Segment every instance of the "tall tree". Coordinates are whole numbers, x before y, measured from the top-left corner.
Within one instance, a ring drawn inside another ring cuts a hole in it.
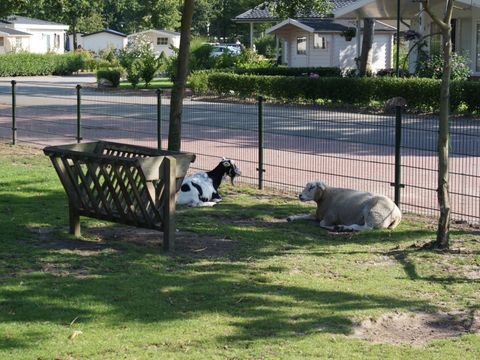
[[[15,14],[16,12],[20,11],[25,4],[27,0],[1,0],[0,3],[0,19],[6,16]]]
[[[449,191],[449,138],[450,92],[451,62],[452,48],[452,28],[451,23],[455,0],[445,0],[445,5],[442,17],[438,17],[432,10],[430,0],[422,1],[425,11],[440,28],[442,35],[443,67],[443,73],[441,81],[439,124],[438,147],[438,184],[437,193],[440,210],[440,215],[438,224],[436,240],[430,244],[431,247],[439,249],[447,249],[449,246],[449,232],[451,216],[451,207]]]
[[[363,36],[359,67],[359,75],[364,76],[368,74],[371,70],[372,54],[372,50],[374,34],[374,30],[375,20],[371,18],[365,18],[363,22]],[[356,35],[359,36],[359,34]]]
[[[182,108],[188,69],[188,58],[191,36],[191,29],[194,6],[194,0],[184,0],[181,24],[181,35],[176,78],[171,95],[169,125],[168,148],[170,150],[179,151],[181,148],[181,130]]]
[[[181,130],[182,106],[188,70],[188,56],[191,33],[192,20],[194,9],[194,0],[184,0],[183,7],[181,25],[181,36],[176,78],[172,91],[170,105],[170,117],[168,141],[168,149],[176,151],[181,150]],[[330,2],[327,0],[270,0],[270,3],[274,4],[275,10],[278,14],[290,16],[300,13],[309,13],[313,10],[320,11],[327,11],[330,7]]]

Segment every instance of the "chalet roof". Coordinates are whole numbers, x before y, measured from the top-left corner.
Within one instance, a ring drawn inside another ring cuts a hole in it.
[[[318,19],[317,19],[287,19],[266,30],[267,34],[275,31],[285,26],[295,26],[311,33],[316,32],[342,32],[350,28],[356,28],[356,24],[355,21],[349,20]],[[376,20],[375,25],[375,32],[395,32],[397,28]]]
[[[235,17],[233,21],[237,22],[264,21],[273,21],[278,20],[275,16],[270,13],[267,3],[261,3],[255,7]],[[340,8],[350,5],[354,3],[359,0],[331,0],[333,7],[333,11]],[[297,18],[324,18],[330,15],[320,14],[314,11],[306,16],[304,15],[297,16]]]
[[[109,30],[108,28],[103,30],[95,32],[82,35],[82,37],[86,37],[97,34],[102,33],[106,33],[114,35],[123,37],[127,37],[127,35],[123,33],[110,29]]]
[[[0,27],[0,34],[4,34],[8,36],[15,36],[19,37],[24,36],[31,36],[31,34],[25,32],[10,28],[6,27]]]
[[[164,30],[150,29],[148,30],[147,30],[128,35],[129,37],[147,33],[151,32],[156,33],[162,35],[180,36],[180,34],[181,33],[172,31]]]
[[[8,24],[17,24],[38,25],[49,25],[62,26],[66,26],[66,25],[54,22],[38,19],[23,16],[17,15],[10,15],[0,20],[2,22]]]

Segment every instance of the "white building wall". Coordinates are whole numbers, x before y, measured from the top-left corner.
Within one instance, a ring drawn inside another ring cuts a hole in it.
[[[28,33],[32,35],[24,46],[24,50],[34,53],[45,53],[49,52],[60,53],[58,54],[64,53],[64,45],[65,30],[60,28],[46,27],[46,26],[35,28],[31,27],[31,25],[15,24],[14,27],[17,30],[22,31]]]
[[[172,46],[175,48],[179,48],[180,44],[180,36],[176,35],[164,34],[151,31],[141,35],[148,41],[152,44],[152,48],[157,55],[159,55],[163,52],[169,57],[174,55],[174,51],[172,50]],[[168,38],[168,45],[157,45],[157,38]],[[131,38],[135,36],[135,34],[128,37]]]
[[[350,41],[346,41],[344,37],[337,33],[318,33],[327,40],[326,49],[314,49],[314,34],[299,30],[297,31],[289,31],[289,33],[283,35],[288,42],[286,59],[289,67],[339,67],[342,69],[352,69],[356,68],[355,58],[357,57],[357,42],[355,38]],[[393,52],[393,35],[389,34],[375,34],[372,52],[372,70],[376,72],[383,69],[392,67]],[[297,37],[307,36],[307,55],[297,54]]]
[[[86,50],[94,51],[97,55],[103,50],[109,48],[122,49],[126,46],[127,42],[127,38],[104,32],[91,35],[82,37],[82,47]]]

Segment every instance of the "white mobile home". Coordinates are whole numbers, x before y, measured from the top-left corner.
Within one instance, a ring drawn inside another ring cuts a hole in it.
[[[151,45],[155,53],[159,54],[163,52],[168,56],[172,56],[174,52],[172,48],[179,48],[180,44],[180,33],[171,31],[150,29],[148,30],[132,34],[128,36],[128,41],[133,41],[137,37],[142,37],[148,41]]]
[[[351,21],[340,21],[329,19],[319,19],[303,20],[287,19],[266,30],[267,33],[275,34],[284,44],[282,54],[282,62],[290,67],[338,67],[342,69],[351,69],[356,68],[357,47],[360,39],[355,37],[349,38],[344,35],[347,30],[354,30],[356,25]],[[372,53],[372,72],[392,67],[394,28],[381,22],[376,22]]]
[[[83,49],[95,52],[97,54],[106,49],[111,48],[120,50],[124,48],[127,44],[127,35],[117,31],[109,29],[106,29],[101,31],[96,32],[82,35],[82,40],[80,44],[83,48]]]
[[[68,25],[21,16],[13,15],[0,20],[0,53],[4,53],[21,50],[36,53],[45,53],[49,52],[64,53],[64,46],[65,32],[69,29]]]

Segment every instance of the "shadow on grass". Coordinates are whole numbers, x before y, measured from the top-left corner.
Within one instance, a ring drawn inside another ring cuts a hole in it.
[[[0,272],[0,281],[4,285],[0,307],[0,323],[47,322],[67,325],[78,316],[77,323],[99,321],[114,324],[129,321],[148,323],[164,323],[184,319],[194,319],[207,314],[222,314],[230,317],[234,333],[217,337],[219,341],[238,341],[271,337],[288,338],[293,334],[320,332],[345,334],[352,330],[352,311],[371,309],[406,309],[431,307],[428,302],[420,300],[405,300],[397,297],[361,295],[354,292],[313,289],[297,285],[277,284],[272,277],[265,276],[265,269],[250,266],[249,261],[233,261],[227,258],[213,259],[189,259],[164,255],[159,246],[128,244],[117,241],[102,243],[74,240],[76,246],[67,245],[69,238],[62,230],[67,224],[66,199],[61,191],[42,192],[45,194],[34,198],[11,195],[3,196],[1,211],[11,207],[16,218],[14,223],[4,216],[0,224],[6,231],[4,241],[6,245],[0,252],[6,271]],[[250,205],[223,204],[214,209],[203,212],[192,210],[180,215],[180,224],[189,226],[190,230],[202,232],[214,236],[228,236],[239,241],[242,253],[259,257],[278,255],[278,248],[304,247],[314,249],[321,255],[322,249],[338,243],[338,239],[311,224],[268,223],[262,216],[266,213],[276,219],[301,210],[298,206],[272,204]],[[424,233],[418,230],[401,230],[393,235],[389,232],[369,233],[342,238],[341,241],[367,245],[380,241],[395,242]],[[49,239],[40,239],[30,234],[27,228],[32,223],[46,223],[54,229]],[[29,342],[9,339],[0,342],[0,348],[26,347],[40,339],[40,335],[33,334]],[[236,220],[251,220],[250,226]],[[270,269],[281,272],[281,266]],[[55,246],[48,246],[45,241],[51,241]],[[41,204],[51,204],[48,208]]]

